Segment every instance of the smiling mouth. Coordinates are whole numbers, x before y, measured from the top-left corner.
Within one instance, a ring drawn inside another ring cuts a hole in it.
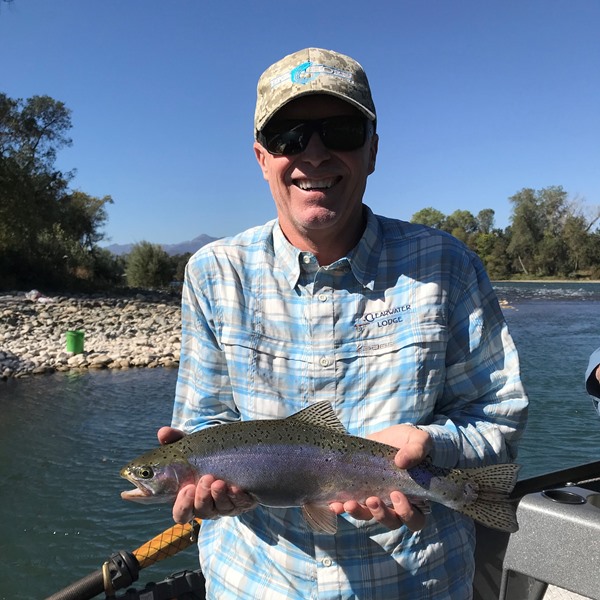
[[[302,179],[295,179],[293,182],[295,186],[305,191],[322,191],[327,190],[331,188],[337,183],[338,183],[341,177],[333,177],[331,178],[318,180]]]

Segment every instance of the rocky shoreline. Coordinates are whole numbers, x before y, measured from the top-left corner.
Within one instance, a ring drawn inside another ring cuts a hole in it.
[[[92,296],[44,296],[40,294],[16,292],[9,294],[0,294],[0,380],[53,372],[89,369],[123,369],[139,367],[178,367],[180,354],[180,329],[181,323],[180,298],[178,294],[142,293],[124,297]],[[66,351],[66,331],[80,330],[84,332],[84,351],[77,354]]]

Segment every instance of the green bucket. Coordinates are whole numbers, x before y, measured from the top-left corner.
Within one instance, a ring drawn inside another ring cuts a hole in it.
[[[75,354],[79,354],[83,352],[84,346],[84,330],[77,330],[73,331],[66,331],[66,351]]]

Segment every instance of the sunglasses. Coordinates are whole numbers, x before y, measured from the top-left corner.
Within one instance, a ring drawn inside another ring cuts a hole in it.
[[[363,146],[366,140],[368,128],[368,120],[363,116],[346,115],[314,120],[288,119],[271,122],[262,130],[258,132],[257,139],[260,143],[270,154],[284,156],[299,154],[306,149],[313,133],[317,131],[323,144],[329,150],[340,151],[350,151],[355,150]]]

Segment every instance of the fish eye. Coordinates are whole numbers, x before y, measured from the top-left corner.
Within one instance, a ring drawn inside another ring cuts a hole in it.
[[[142,479],[150,479],[154,476],[154,472],[152,468],[149,466],[145,466],[141,467],[136,468],[136,474]]]

